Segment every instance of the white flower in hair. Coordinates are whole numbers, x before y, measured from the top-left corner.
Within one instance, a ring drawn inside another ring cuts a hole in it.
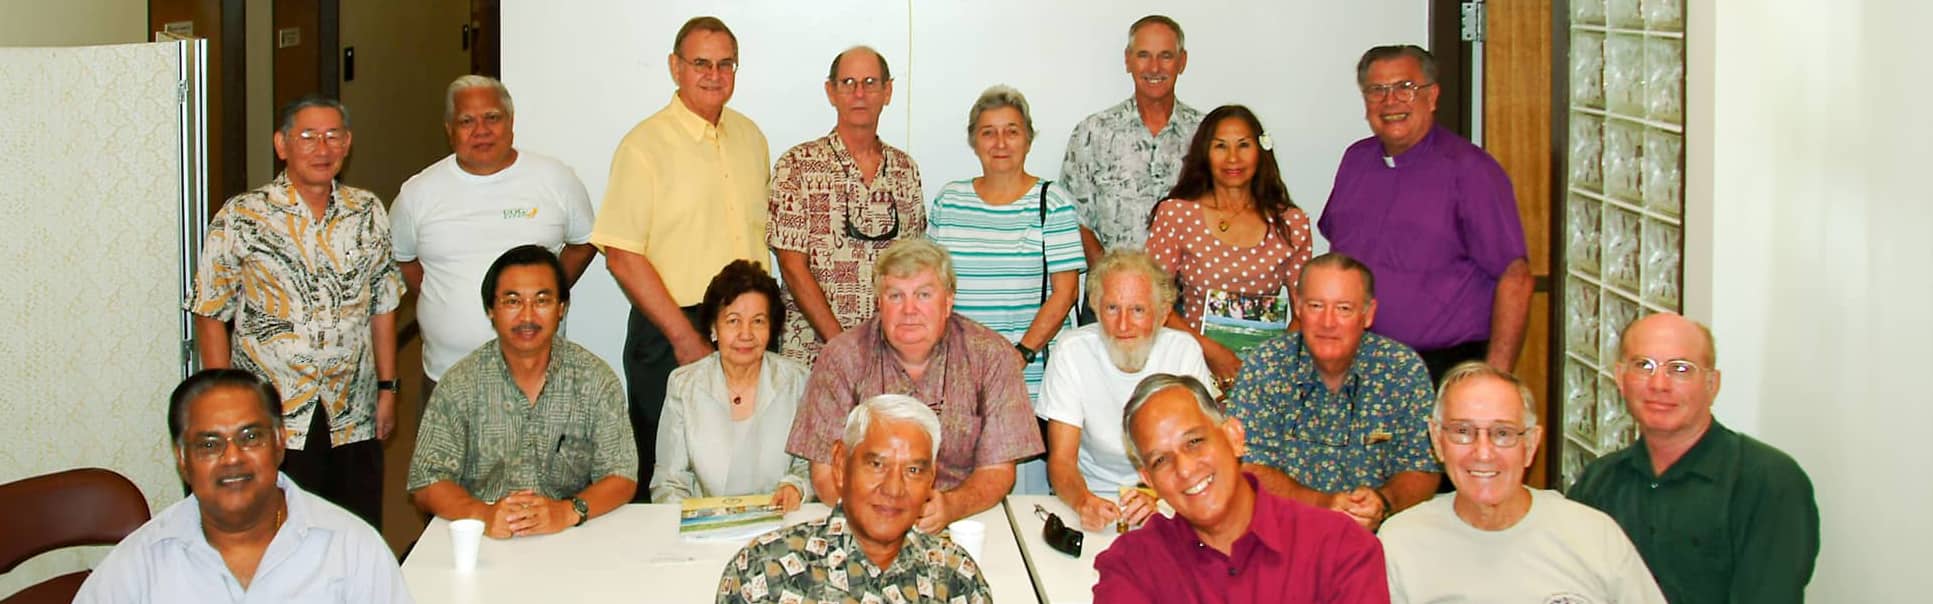
[[[1261,149],[1265,151],[1272,151],[1273,147],[1273,143],[1271,138],[1268,133],[1263,133],[1258,138],[1258,143]]]

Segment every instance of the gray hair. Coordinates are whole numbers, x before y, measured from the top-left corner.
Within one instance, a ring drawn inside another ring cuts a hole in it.
[[[1176,35],[1177,50],[1185,54],[1185,34],[1179,24],[1171,18],[1160,14],[1150,14],[1135,21],[1128,30],[1128,42],[1126,50],[1132,52],[1133,36],[1142,28],[1151,25],[1158,24],[1168,27]]]
[[[941,427],[939,417],[922,402],[910,396],[899,394],[882,394],[868,398],[852,409],[847,415],[843,437],[848,453],[865,438],[875,418],[889,422],[899,421],[915,423],[929,436],[931,443],[931,455],[937,458],[941,441]]]
[[[1366,300],[1375,299],[1375,276],[1369,267],[1353,257],[1343,253],[1332,251],[1316,257],[1305,263],[1293,286],[1293,291],[1299,298],[1304,290],[1304,283],[1311,271],[1309,269],[1318,267],[1331,268],[1354,272],[1360,275],[1364,286]]]
[[[1405,57],[1417,59],[1427,83],[1435,83],[1438,79],[1438,71],[1436,61],[1430,52],[1416,45],[1387,45],[1373,47],[1364,53],[1357,64],[1357,81],[1359,88],[1368,84],[1367,79],[1368,70],[1374,62]]]
[[[976,127],[980,118],[985,111],[1009,107],[1016,109],[1020,114],[1029,142],[1033,140],[1036,133],[1031,116],[1029,104],[1023,94],[1013,87],[1003,84],[998,84],[985,89],[972,106],[970,110],[968,123],[966,129],[968,136],[969,146],[973,145]]]
[[[855,51],[863,50],[874,55],[881,73],[880,79],[887,82],[891,81],[890,69],[886,58],[878,51],[870,46],[858,45],[849,48],[837,54],[830,64],[827,81],[836,81],[838,70],[844,56]]]
[[[446,92],[444,118],[446,123],[452,123],[455,118],[455,98],[461,91],[473,88],[488,88],[494,90],[506,116],[514,117],[515,113],[513,101],[510,93],[502,82],[494,78],[487,76],[471,74],[458,77],[449,86]]]
[[[310,94],[299,98],[284,106],[280,112],[280,126],[279,131],[285,134],[292,132],[296,115],[306,109],[319,107],[332,109],[338,112],[342,122],[342,126],[344,130],[350,129],[350,115],[348,110],[338,99],[318,94]]]
[[[925,270],[933,270],[950,294],[956,291],[957,277],[948,251],[927,237],[921,236],[901,239],[891,244],[876,257],[872,278],[873,291],[877,293],[885,277],[909,278]]]
[[[1143,461],[1132,435],[1131,423],[1134,417],[1154,395],[1172,388],[1182,388],[1192,395],[1202,413],[1216,426],[1224,424],[1228,419],[1220,403],[1199,380],[1192,376],[1158,373],[1144,378],[1137,386],[1124,408],[1122,423],[1122,436],[1125,452],[1134,468],[1143,468]]]
[[[1522,420],[1526,428],[1538,426],[1538,415],[1533,394],[1529,388],[1522,380],[1511,373],[1494,367],[1480,360],[1464,361],[1446,372],[1437,390],[1432,415],[1433,420],[1440,425],[1444,420],[1444,414],[1449,393],[1452,387],[1474,379],[1487,378],[1500,380],[1514,387],[1520,397],[1522,405]]]
[[[1095,263],[1088,276],[1086,285],[1088,302],[1093,307],[1098,309],[1102,306],[1101,299],[1104,292],[1103,286],[1107,278],[1117,273],[1141,274],[1150,281],[1154,297],[1154,311],[1163,312],[1171,310],[1178,294],[1174,279],[1144,251],[1124,248],[1109,251]]]

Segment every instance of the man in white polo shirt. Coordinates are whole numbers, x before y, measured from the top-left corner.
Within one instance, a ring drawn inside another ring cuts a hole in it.
[[[394,255],[411,290],[421,292],[415,314],[424,338],[423,359],[426,382],[420,400],[426,402],[437,381],[452,364],[496,336],[489,321],[473,310],[485,270],[506,250],[523,244],[537,244],[557,253],[565,268],[566,289],[574,283],[597,252],[588,244],[594,215],[585,187],[568,166],[551,158],[514,148],[514,108],[509,91],[500,81],[485,76],[467,75],[457,78],[446,91],[445,127],[453,153],[415,175],[404,184],[391,211]]]
[[[1139,476],[1125,453],[1122,426],[1123,407],[1143,378],[1160,372],[1195,377],[1205,384],[1214,384],[1194,337],[1162,326],[1174,304],[1176,291],[1173,279],[1143,251],[1119,249],[1107,253],[1096,262],[1087,281],[1089,301],[1099,321],[1067,333],[1057,341],[1043,380],[1036,415],[1047,421],[1049,480],[1061,500],[1080,513],[1083,530],[1094,531],[1123,518],[1136,525],[1155,509],[1153,499],[1133,490],[1121,497],[1121,488],[1135,486]]]

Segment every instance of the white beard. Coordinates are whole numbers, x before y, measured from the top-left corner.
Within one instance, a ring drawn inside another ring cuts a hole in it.
[[[1130,374],[1137,373],[1144,369],[1151,355],[1154,342],[1153,333],[1148,337],[1141,339],[1139,344],[1131,347],[1125,346],[1112,336],[1103,332],[1103,340],[1110,360],[1119,370]]]

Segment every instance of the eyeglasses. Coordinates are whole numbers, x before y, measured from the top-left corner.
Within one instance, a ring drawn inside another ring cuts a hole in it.
[[[1449,442],[1460,445],[1470,445],[1475,443],[1481,434],[1486,433],[1492,445],[1501,448],[1511,448],[1517,446],[1525,435],[1533,429],[1507,425],[1492,425],[1486,428],[1466,422],[1451,422],[1441,426],[1441,432]]]
[[[1372,84],[1362,88],[1363,97],[1367,100],[1373,102],[1383,101],[1386,97],[1393,94],[1396,100],[1400,102],[1409,102],[1414,100],[1420,90],[1436,85],[1432,83],[1417,83],[1413,81],[1406,80],[1389,84]]]
[[[850,205],[845,209],[845,216],[844,231],[847,236],[856,240],[876,242],[891,241],[898,238],[900,229],[900,222],[897,205],[888,200],[892,225],[884,234],[874,235],[868,235],[858,230],[853,224]]]
[[[508,119],[508,115],[499,111],[491,111],[485,113],[480,117],[472,115],[464,115],[456,119],[455,126],[459,131],[472,131],[480,125],[495,127],[500,125]]]
[[[349,136],[347,131],[339,129],[331,129],[322,131],[312,130],[303,130],[294,134],[296,145],[302,149],[311,151],[325,144],[331,148],[339,149],[347,144]]]
[[[716,61],[702,58],[693,60],[688,60],[679,55],[679,60],[693,69],[702,73],[727,74],[734,73],[739,69],[740,63],[735,59],[723,59]]]
[[[1648,357],[1635,357],[1624,361],[1621,365],[1625,370],[1648,378],[1658,373],[1660,369],[1675,382],[1682,383],[1690,382],[1698,378],[1705,370],[1694,363],[1681,359],[1676,359],[1662,362]]]
[[[836,90],[842,93],[851,93],[857,88],[861,88],[869,93],[880,92],[889,81],[871,77],[860,79],[848,77],[832,81]]]
[[[547,312],[556,308],[559,303],[557,299],[548,295],[540,295],[530,298],[517,295],[507,295],[496,299],[496,308],[513,313],[522,311],[526,306],[533,306],[538,312]]]
[[[267,445],[272,435],[268,429],[250,426],[244,428],[232,435],[203,434],[188,444],[188,451],[191,457],[201,461],[206,461],[218,458],[227,450],[230,442],[245,452],[255,450]]]
[[[1311,300],[1306,300],[1297,305],[1299,309],[1298,315],[1306,317],[1328,312],[1343,320],[1353,319],[1361,310],[1361,306],[1352,302],[1338,302],[1334,303]]]

